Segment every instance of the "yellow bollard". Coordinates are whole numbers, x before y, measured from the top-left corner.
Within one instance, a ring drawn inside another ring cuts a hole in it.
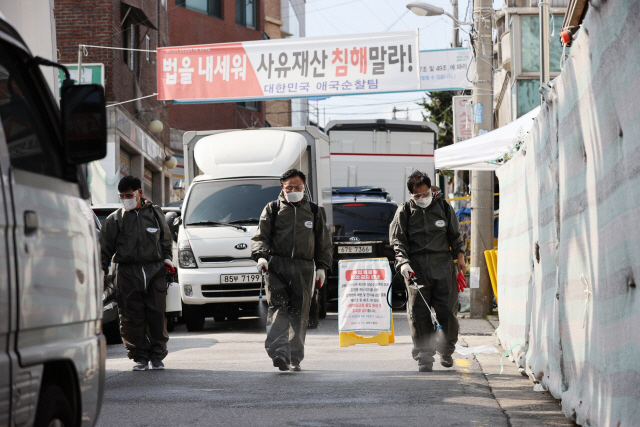
[[[484,252],[485,257],[494,295],[496,299],[496,303],[498,303],[497,290],[497,250],[489,250]]]
[[[340,342],[340,347],[347,347],[353,345],[359,344],[376,343],[382,346],[388,346],[389,343],[394,343],[395,339],[393,319],[393,314],[391,310],[391,330],[382,332],[377,335],[369,337],[365,337],[358,335],[354,332],[340,332],[339,336]]]

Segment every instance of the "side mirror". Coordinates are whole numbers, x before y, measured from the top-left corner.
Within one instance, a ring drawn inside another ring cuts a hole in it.
[[[64,148],[67,161],[72,164],[80,164],[105,158],[107,151],[106,139],[107,133],[106,105],[103,86],[92,84],[88,85],[76,85],[63,87],[61,91],[61,103],[62,121],[64,132]]]

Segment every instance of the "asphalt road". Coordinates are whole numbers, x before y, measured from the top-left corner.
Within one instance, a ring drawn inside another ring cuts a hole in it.
[[[394,316],[396,342],[386,347],[370,344],[340,348],[339,344],[336,314],[330,314],[321,323],[319,328],[308,332],[302,372],[281,372],[274,368],[264,349],[264,330],[257,319],[242,319],[232,322],[215,323],[208,319],[203,332],[189,334],[184,325],[177,325],[169,340],[169,354],[165,360],[166,370],[135,372],[122,344],[109,346],[107,354],[107,378],[103,407],[97,426],[350,426],[508,426],[509,422],[493,395],[477,361],[473,357],[454,354],[455,366],[447,369],[436,362],[432,373],[418,373],[417,364],[410,356],[411,342],[405,313],[398,313]]]

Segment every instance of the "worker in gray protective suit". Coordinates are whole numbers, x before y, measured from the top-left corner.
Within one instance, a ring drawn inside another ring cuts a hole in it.
[[[263,210],[256,233],[252,240],[252,258],[258,262],[257,266],[258,272],[268,272],[266,278],[266,293],[268,305],[267,332],[265,347],[275,366],[281,370],[301,371],[300,364],[304,357],[304,347],[307,325],[314,285],[314,263],[319,288],[323,285],[326,277],[326,270],[331,266],[332,244],[323,215],[318,206],[304,198],[305,174],[295,169],[291,169],[283,174],[280,180],[282,191],[277,200],[269,203]]]
[[[452,309],[450,295],[455,288],[455,276],[453,259],[457,259],[459,269],[465,274],[463,243],[456,214],[451,207],[431,186],[430,178],[424,173],[417,171],[408,178],[407,187],[412,196],[411,200],[399,206],[390,227],[390,241],[394,248],[396,265],[407,282],[408,301],[407,310],[411,336],[413,341],[412,357],[419,362],[419,371],[424,372],[432,371],[436,349],[441,353],[441,364],[446,367],[453,366],[452,354],[455,348],[455,342],[452,337],[447,335]],[[408,281],[413,275],[417,281],[419,291],[435,312],[444,332],[438,342],[429,311],[415,286]]]
[[[118,292],[117,298],[120,321],[120,332],[129,358],[135,362],[134,371],[148,370],[150,360],[153,369],[165,369],[162,360],[166,357],[168,337],[165,314],[167,286],[165,273],[175,274],[175,267],[172,262],[172,243],[171,234],[161,210],[142,196],[140,179],[132,176],[123,177],[118,186],[119,196],[124,206],[105,218],[100,234],[102,270],[107,274],[111,261],[117,264],[115,285]]]

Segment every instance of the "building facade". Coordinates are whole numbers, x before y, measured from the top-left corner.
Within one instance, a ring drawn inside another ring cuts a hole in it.
[[[82,77],[83,82],[103,82],[106,94],[108,118],[108,153],[106,159],[91,163],[89,168],[93,205],[118,202],[117,185],[121,177],[129,174],[140,178],[143,184],[143,195],[159,205],[164,205],[171,201],[171,171],[164,166],[164,158],[170,153],[169,103],[158,102],[153,94],[157,91],[155,48],[169,45],[167,0],[84,0],[80,3],[75,0],[54,0],[54,12],[59,62],[71,66],[72,76],[77,77],[77,69],[79,44],[98,46],[106,48],[88,47],[84,49]],[[155,135],[149,129],[149,124],[156,119],[163,124],[163,130]]]
[[[497,37],[494,41],[494,62],[495,66],[494,77],[494,128],[500,127],[520,117],[540,105],[540,94],[538,89],[540,85],[539,26],[539,16],[538,7],[531,7],[529,0],[507,0],[502,8],[497,11]],[[551,12],[549,45],[550,75],[552,79],[560,74],[563,50],[558,38],[562,27],[563,19],[567,9],[568,0],[551,0],[549,4]]]

